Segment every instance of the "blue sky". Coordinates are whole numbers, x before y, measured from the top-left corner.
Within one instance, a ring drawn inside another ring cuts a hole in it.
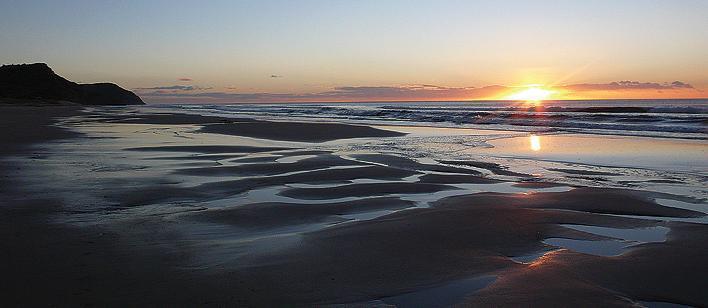
[[[704,89],[708,84],[708,1],[202,1],[4,1],[0,5],[0,63],[47,62],[58,72],[70,79],[86,82],[110,80],[130,88],[176,85],[178,79],[191,79],[190,86],[248,93],[312,93],[348,86],[395,86],[425,84],[449,87],[480,87],[494,85],[601,83],[625,80],[662,83],[679,80]]]

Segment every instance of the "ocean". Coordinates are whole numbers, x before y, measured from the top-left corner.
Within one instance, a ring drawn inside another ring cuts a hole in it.
[[[512,101],[427,102],[323,103],[259,104],[179,104],[161,106],[202,114],[216,114],[222,116],[244,116],[275,120],[279,119],[317,121],[341,121],[351,123],[382,125],[424,126],[505,130],[533,132],[567,132],[593,134],[641,136],[694,139],[708,139],[708,99],[693,99],[689,100],[606,100],[526,102]]]
[[[513,101],[325,103],[259,104],[181,104],[152,106],[159,112],[172,112],[239,118],[253,118],[272,121],[329,122],[369,125],[382,129],[406,133],[404,137],[346,139],[322,143],[295,145],[340,153],[383,153],[412,158],[428,163],[450,160],[480,161],[504,166],[514,173],[530,174],[552,182],[583,186],[642,189],[708,199],[705,183],[708,176],[708,100],[594,100],[590,101],[546,101],[538,103]],[[582,170],[582,174],[567,174],[567,169]]]

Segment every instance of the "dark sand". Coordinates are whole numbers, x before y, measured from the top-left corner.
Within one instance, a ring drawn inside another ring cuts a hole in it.
[[[37,106],[31,107],[5,106],[0,104],[0,131],[0,154],[7,155],[7,154],[27,152],[30,145],[53,140],[78,136],[77,133],[59,128],[53,125],[56,120],[63,117],[80,114],[80,108],[72,106]]]
[[[294,188],[283,191],[281,195],[289,197],[308,200],[321,199],[333,199],[351,197],[359,197],[374,196],[396,194],[418,194],[431,193],[445,190],[456,189],[455,187],[437,184],[416,183],[398,182],[390,182],[388,183],[358,184],[352,184],[323,188]]]
[[[471,169],[429,164],[424,164],[408,158],[393,155],[373,154],[359,154],[352,156],[359,160],[387,165],[392,167],[413,170],[424,170],[437,172],[466,174],[477,175],[481,175],[481,172]]]
[[[477,168],[484,169],[488,170],[495,174],[500,175],[510,176],[525,177],[532,177],[531,175],[514,172],[507,170],[507,168],[499,164],[493,163],[484,162],[466,161],[445,161],[441,161],[441,163],[453,165],[469,166]]]
[[[511,261],[509,257],[524,255],[548,248],[541,240],[552,237],[599,240],[603,237],[562,227],[560,224],[581,224],[625,228],[654,226],[656,221],[626,218],[575,211],[553,210],[549,208],[568,208],[585,196],[583,190],[561,193],[563,198],[556,198],[551,194],[536,194],[528,198],[538,204],[548,204],[547,209],[537,209],[520,206],[513,195],[497,195],[495,199],[483,194],[445,199],[432,208],[407,210],[365,222],[344,225],[308,234],[302,243],[275,256],[258,258],[267,265],[242,269],[235,275],[248,277],[247,281],[269,285],[268,290],[253,293],[249,301],[275,304],[292,301],[357,302],[438,286],[443,282],[477,275],[520,270],[529,267]],[[634,197],[617,190],[603,191],[603,195],[619,199]],[[516,292],[524,295],[528,288],[521,286]],[[585,298],[585,300],[603,302],[606,298]],[[582,293],[589,290],[582,286],[572,286]],[[609,200],[609,204],[620,207],[625,205]],[[688,260],[693,263],[702,261],[691,256]],[[570,304],[574,302],[558,300],[558,304]],[[648,286],[659,289],[659,284]],[[523,305],[522,300],[513,303]],[[701,296],[699,292],[690,296]]]
[[[268,168],[258,168],[265,173],[250,173],[261,176],[234,180],[227,180],[207,183],[192,187],[185,187],[173,185],[156,185],[148,182],[141,186],[127,191],[116,189],[106,196],[122,206],[136,206],[160,202],[186,200],[195,201],[213,200],[232,196],[256,189],[281,185],[297,183],[317,184],[321,183],[334,184],[347,184],[350,180],[362,179],[385,180],[398,180],[416,174],[415,172],[378,166],[364,166],[353,168],[310,171],[287,175],[278,175],[266,176],[273,170],[278,170],[273,164]],[[376,191],[363,190],[359,193],[369,195],[377,195]],[[204,176],[213,176],[208,173]]]
[[[105,122],[114,123],[139,124],[157,124],[161,125],[174,124],[178,125],[183,124],[205,124],[224,123],[247,122],[253,122],[257,120],[238,118],[226,118],[222,117],[171,113],[162,113],[154,114],[137,114],[129,116],[116,116],[112,114],[106,114],[102,117]]]
[[[503,181],[478,176],[462,174],[427,174],[420,177],[420,181],[425,183],[446,184],[487,184],[500,183]]]
[[[566,185],[555,183],[546,182],[530,181],[524,181],[513,184],[514,187],[529,188],[548,188],[566,186]]]
[[[496,277],[486,288],[449,301],[475,306],[631,306],[642,300],[704,306],[708,303],[705,280],[708,254],[708,231],[705,225],[658,221],[656,217],[702,217],[702,213],[655,204],[652,193],[614,189],[576,188],[566,192],[544,192],[524,194],[481,193],[445,198],[426,208],[410,208],[415,202],[400,199],[395,193],[425,194],[458,188],[446,184],[490,184],[499,182],[465,166],[503,172],[504,167],[466,162],[458,167],[420,163],[404,157],[378,154],[354,155],[356,162],[329,152],[295,148],[232,145],[149,145],[129,149],[132,155],[150,154],[143,162],[183,162],[252,159],[235,165],[194,167],[177,165],[166,175],[131,173],[122,178],[94,179],[92,174],[81,175],[92,184],[79,189],[105,198],[114,208],[97,207],[50,192],[32,190],[38,182],[52,181],[55,177],[26,179],[31,170],[42,170],[41,156],[53,155],[51,143],[76,144],[92,140],[53,125],[58,118],[80,114],[87,121],[101,123],[208,124],[225,120],[195,116],[87,114],[71,107],[43,108],[7,107],[0,114],[0,122],[9,133],[0,138],[0,189],[3,199],[0,209],[1,272],[0,305],[11,306],[310,306],[318,304],[355,303],[365,306],[386,304],[386,298],[443,287],[450,282],[482,275]],[[667,242],[642,244],[616,257],[600,257],[552,247],[542,241],[551,238],[603,241],[610,238],[569,228],[565,224],[629,229],[662,226],[671,228]],[[254,202],[238,198],[251,190],[285,186],[279,194],[296,198],[299,202]],[[366,221],[350,221],[348,215],[404,209],[390,214]],[[78,189],[71,185],[77,179],[67,178],[63,181],[44,183],[59,191]],[[320,224],[335,224],[303,233],[276,233],[280,230]],[[270,157],[317,155],[290,163],[278,163]],[[512,259],[557,249],[527,264]],[[287,127],[304,134],[321,128],[300,123]],[[551,188],[555,183],[521,182],[516,187]],[[257,123],[269,134],[276,134],[282,124]],[[56,219],[78,215],[85,224],[62,223]],[[183,181],[198,177],[207,181],[194,185]],[[352,201],[332,202],[325,200],[356,196]],[[425,172],[417,183],[404,179]],[[293,184],[325,184],[317,187],[292,187]],[[264,160],[243,156],[268,154]],[[375,180],[359,184],[353,180]],[[256,123],[243,118],[239,123]],[[225,203],[213,208],[214,201]]]
[[[395,198],[385,197],[383,198],[374,198],[345,202],[317,204],[304,204],[282,203],[275,202],[250,204],[212,210],[208,210],[187,214],[187,218],[202,221],[229,224],[240,228],[253,229],[266,229],[321,222],[341,222],[347,220],[339,216],[345,214],[353,214],[375,210],[398,210],[414,206],[413,201],[406,201]]]
[[[591,188],[576,188],[571,192],[574,198],[567,200],[569,193],[549,193],[519,194],[511,195],[495,193],[486,193],[476,194],[470,204],[485,203],[495,203],[501,196],[505,196],[506,205],[520,206],[531,208],[558,209],[578,211],[591,213],[646,216],[665,217],[703,217],[702,213],[689,210],[662,206],[654,202],[640,193],[634,193],[630,191],[618,191],[613,189]]]
[[[708,256],[708,229],[707,225],[673,223],[667,243],[646,244],[618,257],[606,258],[582,254],[566,250],[555,251],[528,266],[504,272],[497,281],[487,288],[467,299],[464,305],[479,306],[516,306],[520,305],[553,306],[559,303],[569,306],[619,306],[636,307],[630,299],[652,302],[674,303],[693,306],[704,306],[708,301],[705,274],[708,270],[708,265],[705,261]]]
[[[186,156],[170,156],[160,157],[146,158],[149,159],[160,160],[189,161],[194,161],[192,160],[201,161],[218,161],[222,160],[231,159],[238,160],[245,155],[239,154],[209,154],[201,155],[193,154]],[[270,159],[272,157],[262,157]],[[275,160],[279,157],[274,157]]]
[[[316,143],[340,139],[372,137],[391,137],[404,136],[404,133],[379,129],[367,126],[332,123],[311,123],[289,122],[278,122],[239,118],[231,118],[186,114],[164,113],[138,114],[123,114],[119,115],[107,113],[103,113],[98,118],[105,122],[114,123],[140,124],[183,125],[189,124],[201,125],[200,132],[241,136],[274,140],[307,142]]]
[[[124,149],[130,151],[157,152],[178,152],[197,153],[210,154],[233,153],[252,153],[276,151],[289,149],[288,148],[276,147],[267,147],[245,146],[217,145],[187,146],[170,146],[166,145],[164,146],[141,147],[135,148],[130,148]]]
[[[356,161],[344,159],[338,156],[328,155],[321,155],[315,157],[306,159],[292,163],[286,163],[278,164],[276,169],[272,163],[247,164],[234,166],[227,166],[200,168],[196,168],[184,169],[177,171],[177,173],[187,175],[214,176],[237,175],[245,176],[248,175],[271,175],[325,168],[337,166],[361,166],[365,164]]]
[[[384,130],[364,126],[330,123],[309,123],[287,122],[275,122],[257,121],[255,122],[242,122],[223,124],[213,124],[205,125],[201,130],[202,132],[223,134],[276,140],[306,142],[322,142],[340,139],[350,138],[373,137],[393,137],[406,135],[402,133]]]

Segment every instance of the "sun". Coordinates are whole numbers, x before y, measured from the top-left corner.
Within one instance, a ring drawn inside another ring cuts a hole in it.
[[[530,87],[518,92],[513,93],[505,97],[505,99],[510,100],[514,100],[529,101],[536,102],[548,99],[555,91],[550,90],[537,87]]]

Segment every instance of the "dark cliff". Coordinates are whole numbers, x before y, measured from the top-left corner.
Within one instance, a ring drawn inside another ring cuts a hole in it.
[[[88,105],[140,105],[145,103],[137,95],[112,83],[78,84],[70,81],[54,73],[50,67],[43,63],[7,65],[0,66],[0,99],[5,98],[17,101],[28,100],[44,100],[52,102],[64,101]]]

